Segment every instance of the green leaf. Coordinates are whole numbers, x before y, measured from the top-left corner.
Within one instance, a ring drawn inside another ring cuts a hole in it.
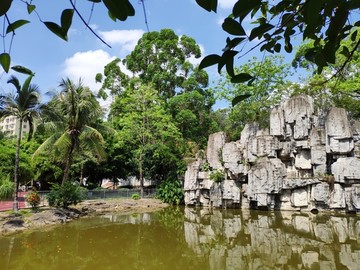
[[[6,73],[8,73],[10,66],[11,59],[9,54],[7,53],[3,53],[1,54],[0,55],[0,63]]]
[[[15,65],[17,66],[12,66],[11,69],[15,71],[20,73],[29,75],[34,76],[35,73],[34,73],[29,69],[25,67],[20,65]]]
[[[261,0],[240,0],[236,2],[233,8],[232,14],[233,14],[235,18],[239,17],[241,22],[251,11],[256,10],[258,10],[261,5]]]
[[[244,94],[242,95],[236,96],[232,101],[232,105],[233,107],[242,101],[250,97],[252,95],[250,94]]]
[[[237,46],[239,44],[246,39],[242,37],[240,38],[236,38],[232,39],[228,38],[226,40],[226,44],[227,42],[226,47],[222,50],[225,51],[230,50]]]
[[[67,33],[72,23],[73,13],[74,15],[74,10],[72,9],[64,9],[61,16],[61,27],[63,31],[66,35],[67,37]]]
[[[133,7],[129,1],[127,0],[103,0],[103,1],[105,5],[108,9],[110,13],[118,19],[122,21],[124,21],[126,20],[128,16],[133,16],[135,15],[135,11]]]
[[[109,10],[108,13],[109,18],[115,22],[116,22],[116,18]]]
[[[351,35],[351,40],[354,41],[356,40],[358,31],[356,29]]]
[[[321,21],[321,11],[323,7],[324,1],[325,0],[317,0],[315,1],[307,1],[306,5],[304,5],[304,20],[307,25],[308,32],[309,31],[310,31],[310,35],[311,37],[313,33],[314,35],[314,31]]]
[[[225,51],[222,55],[218,65],[218,72],[220,73],[222,68],[226,65],[226,68],[228,73],[231,77],[234,76],[234,72],[233,68],[234,58],[238,53],[238,51],[232,50],[227,50],[229,51]]]
[[[222,25],[223,30],[232,35],[242,36],[246,36],[245,30],[243,29],[242,25],[235,20],[229,17],[225,19]]]
[[[26,20],[18,20],[8,25],[6,33],[7,34],[14,31],[16,29],[30,22]]]
[[[231,78],[231,82],[234,83],[242,83],[250,80],[253,79],[253,76],[249,75],[251,74],[245,73],[240,73]]]
[[[36,8],[36,6],[31,4],[28,4],[27,2],[27,8],[28,14],[31,14]]]
[[[61,38],[67,41],[67,36],[68,35],[64,34],[62,27],[61,27],[58,25],[56,23],[47,21],[48,22],[43,22],[48,29],[56,35]]]
[[[276,43],[274,47],[275,52],[279,53],[281,50],[281,44],[280,43]]]
[[[342,51],[340,51],[340,54],[344,55],[346,57],[350,57],[350,53],[349,49],[345,46],[343,46],[342,49]]]
[[[215,54],[211,54],[203,58],[204,59],[200,62],[199,69],[203,69],[210,66],[217,64],[220,62],[221,58],[219,55]]]
[[[11,4],[12,4],[12,0],[1,0],[0,3],[0,16],[1,16],[5,15],[10,8]]]
[[[265,33],[275,27],[272,25],[268,23],[264,23],[257,27],[253,28],[250,34],[249,40],[253,40],[254,39],[257,37],[259,38]]]
[[[326,35],[329,37],[327,38],[333,42],[334,42],[339,33],[341,33],[341,31],[348,17],[349,11],[343,7],[341,5],[340,7],[336,9],[335,15],[330,19],[330,23],[327,32],[326,30]]]
[[[336,55],[335,57],[336,52],[335,43],[330,41],[326,43],[323,49],[323,54],[325,57],[326,62],[334,64],[335,63]]]
[[[197,4],[206,10],[210,12],[213,11],[216,13],[217,11],[217,7],[218,1],[216,0],[196,0]]]

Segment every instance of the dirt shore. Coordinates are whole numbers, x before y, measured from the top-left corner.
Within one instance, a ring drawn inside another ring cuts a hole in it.
[[[8,212],[0,212],[0,235],[4,235],[16,233],[24,231],[46,227],[68,222],[75,219],[85,216],[98,215],[111,212],[130,213],[137,213],[158,211],[169,206],[168,204],[163,203],[157,199],[145,199],[134,200],[132,199],[117,199],[95,200],[90,200],[79,203],[79,204],[68,209],[54,208],[41,208],[37,213],[15,214]]]

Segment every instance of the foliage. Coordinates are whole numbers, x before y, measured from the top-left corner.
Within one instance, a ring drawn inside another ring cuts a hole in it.
[[[15,116],[19,121],[19,128],[17,136],[17,140],[15,158],[14,188],[15,200],[14,207],[14,211],[17,211],[18,193],[19,179],[20,175],[19,171],[20,165],[20,149],[21,145],[22,135],[23,122],[28,122],[30,129],[28,137],[28,140],[30,140],[32,136],[34,128],[34,120],[40,117],[40,96],[38,86],[30,83],[34,75],[30,75],[24,82],[21,86],[19,81],[15,76],[11,76],[8,82],[14,86],[16,90],[15,94],[10,93],[2,97],[1,102],[0,119],[9,116]]]
[[[202,164],[201,167],[201,171],[210,171],[211,167],[210,169],[210,164],[207,162],[206,162]]]
[[[257,73],[257,79],[250,85],[241,85],[231,83],[231,78],[225,74],[222,75],[218,83],[215,87],[216,91],[220,98],[224,99],[230,102],[237,96],[249,94],[251,96],[237,104],[234,108],[223,113],[222,117],[225,117],[219,124],[222,128],[232,140],[237,140],[242,129],[248,123],[256,121],[263,127],[268,127],[269,123],[269,117],[270,109],[279,104],[282,98],[289,95],[290,83],[286,78],[291,74],[289,65],[284,64],[282,57],[276,56],[269,56],[260,61],[256,58],[253,58],[236,70],[241,73]],[[220,111],[216,114],[220,117]]]
[[[205,147],[207,142],[208,136],[211,134],[213,126],[213,121],[211,117],[212,107],[215,102],[214,94],[212,90],[195,89],[197,90],[183,92],[169,99],[168,104],[169,111],[173,118],[175,124],[182,134],[185,141],[194,142],[201,148]]]
[[[170,173],[175,170],[179,155],[177,145],[181,145],[181,135],[164,108],[164,102],[160,99],[156,90],[150,85],[139,85],[134,88],[128,87],[121,96],[117,97],[112,105],[110,116],[113,120],[114,128],[118,130],[117,137],[118,148],[125,150],[124,154],[129,156],[128,163],[139,176],[142,184],[144,177],[155,179],[163,179]]]
[[[215,182],[220,182],[224,180],[225,179],[225,175],[224,171],[219,169],[216,169],[210,172],[210,180],[214,181]]]
[[[293,42],[296,36],[302,34],[303,40],[314,40],[313,45],[306,51],[305,58],[316,64],[318,73],[322,72],[323,68],[331,64],[335,63],[337,51],[341,53],[349,60],[353,57],[353,53],[360,46],[360,42],[355,42],[349,46],[341,46],[341,41],[349,36],[354,41],[357,36],[357,31],[353,32],[351,30],[360,25],[360,21],[353,21],[351,15],[359,10],[360,6],[360,2],[356,0],[343,0],[333,1],[319,0],[315,1],[311,0],[286,0],[278,1],[272,5],[269,1],[251,0],[238,0],[234,5],[231,15],[224,20],[222,27],[229,34],[235,36],[233,39],[227,38],[225,48],[222,56],[214,54],[205,57],[200,64],[201,68],[217,64],[219,71],[225,66],[232,82],[236,83],[249,81],[251,82],[256,74],[244,73],[236,73],[234,69],[234,59],[238,57],[239,52],[236,48],[241,46],[248,41],[258,40],[257,44],[248,51],[260,46],[260,51],[267,51],[271,53],[280,53],[282,49],[289,53],[293,50]],[[198,4],[208,11],[217,11],[218,0],[197,0]],[[245,18],[251,18],[253,27],[249,35],[245,31],[243,27]]]
[[[52,187],[49,194],[47,195],[47,199],[49,203],[50,206],[68,208],[69,205],[75,205],[82,201],[86,198],[87,192],[87,190],[82,188],[79,186],[75,184],[69,182],[65,182],[63,185],[55,184]]]
[[[13,194],[14,190],[14,182],[11,181],[9,176],[5,176],[3,175],[0,179],[0,200],[5,199],[11,198]]]
[[[127,56],[124,62],[127,68],[139,77],[142,83],[148,84],[152,84],[159,94],[165,100],[175,95],[176,88],[183,88],[182,86],[188,82],[188,87],[192,88],[190,81],[196,85],[203,84],[207,85],[207,74],[203,72],[198,72],[194,71],[192,65],[186,60],[192,57],[198,58],[202,55],[200,49],[195,40],[185,35],[179,37],[170,29],[162,29],[161,31],[145,33],[139,40],[133,51]]]
[[[191,57],[198,58],[202,55],[200,49],[195,40],[185,35],[177,36],[172,29],[163,29],[158,32],[156,31],[145,33],[139,40],[133,51],[122,61],[127,69],[131,71],[141,83],[148,85],[152,85],[158,92],[162,99],[167,100],[176,95],[177,91],[183,92],[187,92],[207,87],[208,83],[208,74],[203,70],[196,69],[188,60]],[[103,83],[98,95],[106,97],[106,90],[109,89],[111,94],[120,95],[125,89],[133,83],[129,77],[119,68],[120,59],[115,59],[104,67],[104,74],[105,78],[100,74],[96,74],[96,80]]]
[[[321,110],[323,115],[325,115],[329,107],[333,106],[345,108],[349,114],[350,117],[356,119],[360,118],[359,100],[360,96],[359,84],[360,80],[359,70],[360,68],[360,47],[352,54],[352,62],[348,64],[347,59],[344,55],[337,53],[336,58],[336,62],[325,68],[322,74],[318,74],[312,75],[305,79],[303,83],[294,90],[294,94],[304,93],[314,97],[314,102],[318,110]],[[314,73],[315,68],[305,57],[305,50],[313,45],[310,43],[304,43],[299,48],[293,62],[293,66],[306,69],[310,73]],[[349,46],[349,44],[353,42],[351,39],[346,39],[341,42],[341,46]],[[337,74],[337,79],[332,78],[341,67],[341,73]],[[355,42],[360,41],[360,37],[356,37]]]
[[[166,203],[179,205],[179,204],[183,202],[184,196],[184,192],[182,187],[182,183],[180,180],[176,179],[167,179],[160,184],[157,190],[157,194],[156,197],[160,199],[162,201]]]
[[[134,200],[139,200],[140,199],[140,195],[137,193],[133,194],[132,194],[131,198]]]
[[[34,153],[34,157],[38,157],[40,154],[52,152],[54,157],[63,162],[64,172],[62,182],[66,182],[69,178],[70,170],[73,160],[75,154],[95,156],[98,162],[105,158],[104,145],[104,140],[102,135],[99,130],[101,126],[98,119],[102,116],[102,111],[100,106],[93,93],[89,88],[82,85],[81,80],[77,85],[69,79],[63,79],[60,85],[62,90],[53,97],[44,109],[45,121],[45,127],[52,130],[51,134]]]
[[[31,206],[33,211],[37,210],[40,204],[40,197],[37,191],[32,191],[27,195],[26,200]]]

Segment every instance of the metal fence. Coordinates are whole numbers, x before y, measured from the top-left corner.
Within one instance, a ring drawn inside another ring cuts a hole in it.
[[[109,190],[103,189],[105,190],[89,190],[87,193],[87,197],[85,200],[103,199],[120,198],[131,198],[135,194],[141,194],[141,189],[127,189]],[[0,201],[0,211],[11,210],[12,208],[13,200],[7,201]],[[40,198],[40,206],[47,206],[48,204],[46,196],[50,191],[38,191]],[[154,198],[156,195],[156,189],[143,189],[143,198]],[[25,204],[27,192],[22,192],[19,197],[19,201],[23,201],[24,205],[18,205],[22,208],[30,207],[26,202]]]
[[[87,198],[88,200],[97,199],[120,198],[130,198],[134,195],[132,194],[136,194],[140,195],[142,190],[138,189],[120,189],[118,190],[94,190],[88,191]],[[143,196],[145,198],[151,198],[155,197],[156,193],[156,189],[144,189]]]

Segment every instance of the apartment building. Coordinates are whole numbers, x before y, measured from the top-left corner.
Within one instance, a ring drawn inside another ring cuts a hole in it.
[[[1,120],[0,121],[0,132],[3,132],[6,136],[13,137],[18,136],[19,127],[20,121],[14,116],[9,116],[5,118]],[[22,134],[22,138],[24,138],[29,131],[29,125],[27,122],[23,122]]]

